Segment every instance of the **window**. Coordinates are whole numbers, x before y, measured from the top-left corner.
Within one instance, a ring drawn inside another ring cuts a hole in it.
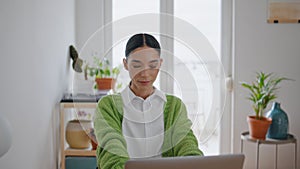
[[[216,83],[217,79],[213,82],[210,77],[219,75],[207,71],[207,66],[216,66],[218,61],[216,57],[220,57],[220,51],[221,11],[221,0],[213,0],[209,1],[205,0],[190,0],[188,1],[174,0],[174,16],[184,20],[193,26],[209,40],[203,43],[209,43],[214,49],[216,53],[215,60],[208,60],[202,57],[200,53],[194,52],[188,45],[175,40],[174,43],[174,55],[176,59],[174,61],[174,76],[177,81],[182,81],[180,88],[174,88],[174,93],[183,97],[189,111],[189,117],[196,122],[194,122],[193,129],[196,134],[202,150],[207,154],[215,154],[219,153],[219,128],[218,119],[220,116],[215,113],[220,113],[220,102],[217,98],[213,104],[213,92],[217,92],[213,88],[211,83]],[[174,28],[174,37],[179,36],[181,30]],[[216,111],[212,111],[212,107],[215,107]]]
[[[218,76],[209,74],[206,68],[208,66],[214,66],[213,60],[211,64],[206,61],[199,61],[199,56],[190,49],[188,45],[181,43],[180,39],[176,39],[178,31],[174,25],[169,25],[173,21],[168,22],[169,18],[165,18],[167,22],[162,22],[162,18],[159,18],[156,28],[159,32],[154,33],[154,34],[158,40],[162,38],[159,33],[165,28],[165,31],[174,30],[174,35],[175,39],[169,38],[165,39],[166,43],[174,45],[174,51],[167,51],[172,53],[174,59],[168,59],[164,58],[164,64],[172,65],[173,71],[166,67],[166,71],[170,71],[170,75],[174,82],[173,86],[166,86],[170,84],[162,76],[162,79],[158,78],[155,85],[158,87],[161,85],[173,90],[168,91],[182,98],[185,103],[186,103],[190,118],[195,119],[193,129],[198,138],[200,144],[200,148],[207,154],[219,154],[219,126],[216,126],[217,120],[210,125],[206,120],[216,119],[218,115],[209,114],[214,112],[210,111],[212,106],[213,88],[212,88],[210,76]],[[185,21],[198,29],[204,35],[215,50],[218,56],[220,56],[220,26],[221,20],[220,18],[221,4],[220,0],[207,1],[203,0],[196,0],[182,1],[178,0],[161,2],[158,0],[154,1],[142,0],[132,0],[128,1],[118,0],[113,0],[112,7],[112,19],[113,23],[123,18],[137,14],[154,13],[158,14],[162,11],[172,14],[177,18]],[[113,60],[114,64],[120,64],[124,55],[126,39],[121,40],[116,38],[114,29],[113,34]],[[122,29],[129,29],[134,25],[128,24],[130,25],[122,25]],[[201,134],[204,130],[204,126],[208,134],[202,135]],[[147,30],[140,29],[139,32],[147,32]],[[220,110],[220,102],[217,102],[219,112]]]
[[[121,20],[126,20],[126,17],[129,17],[135,15],[146,13],[159,13],[159,0],[125,0],[127,1],[121,0],[113,0],[112,3],[112,22],[114,23]],[[113,24],[113,35],[112,33],[114,47],[113,48],[113,64],[116,65],[122,65],[122,60],[125,56],[125,46],[127,41],[129,37],[120,40],[116,34],[121,30],[116,28],[117,26]],[[119,78],[123,83],[123,87],[128,84],[129,80],[130,80],[127,74],[127,71],[123,70]],[[128,24],[122,24],[122,29],[123,31],[130,30],[127,32],[131,32],[134,28],[137,25]],[[154,29],[158,30],[159,28],[159,21],[157,21],[157,23]],[[159,77],[158,79],[155,83],[155,86],[159,87]],[[148,31],[144,29],[140,29],[139,32],[146,32]],[[159,37],[155,35],[154,36],[158,39],[160,38]]]
[[[110,41],[103,40],[104,46],[107,45],[111,48],[112,61],[114,66],[122,64],[122,60],[125,56],[125,45],[128,39],[132,34],[140,32],[145,32],[153,34],[160,42],[163,48],[167,47],[169,53],[172,57],[163,58],[166,71],[169,71],[167,76],[171,77],[171,81],[166,80],[165,74],[161,73],[161,77],[157,79],[155,86],[162,89],[164,91],[172,93],[180,97],[186,103],[190,119],[197,119],[193,126],[193,129],[198,138],[201,148],[206,155],[221,153],[222,149],[220,133],[220,125],[218,125],[221,117],[222,103],[220,97],[222,92],[221,83],[223,77],[220,65],[221,56],[221,52],[223,45],[221,47],[221,15],[223,20],[225,18],[221,14],[221,7],[225,8],[221,4],[221,0],[214,0],[210,1],[204,0],[191,0],[187,1],[177,0],[125,0],[99,0],[102,4],[104,13],[102,16],[101,26],[111,22],[112,24],[111,29],[104,33],[105,37],[110,37]],[[177,21],[181,21],[188,26],[201,33],[202,40],[208,43],[203,48],[209,46],[214,53],[216,57],[211,59],[203,59],[203,53],[201,53],[202,44],[199,44],[200,52],[194,49],[195,46],[191,46],[180,38],[183,33],[186,37],[194,39],[197,42],[193,36],[188,30],[181,30],[176,25]],[[147,18],[138,21],[133,19],[131,23],[121,22],[142,14],[156,14],[157,17],[155,21],[147,24]],[[126,71],[122,71],[121,77],[126,85],[129,79]],[[165,39],[163,34],[167,32],[173,35]],[[162,17],[161,13],[169,13],[169,17]],[[212,68],[218,69],[212,73],[208,70]],[[142,22],[140,26],[135,22]],[[226,46],[226,50],[230,49],[230,46]],[[225,29],[229,32],[231,29]]]

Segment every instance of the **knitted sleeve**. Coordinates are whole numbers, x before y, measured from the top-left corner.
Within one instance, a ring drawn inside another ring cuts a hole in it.
[[[95,116],[94,121],[95,134],[98,142],[97,155],[96,153],[97,159],[97,164],[99,169],[123,169],[126,161],[129,159],[126,146],[126,142],[122,134],[122,115],[119,111],[117,105],[122,105],[120,97],[106,96],[99,101],[97,109]]]
[[[188,118],[186,108],[183,102],[178,98],[173,96],[174,97],[168,97],[168,103],[166,109],[169,113],[165,113],[165,117],[166,127],[168,131],[166,131],[167,137],[165,141],[169,142],[171,143],[167,143],[173,147],[168,151],[162,155],[165,156],[189,156],[198,155],[202,156],[203,152],[198,148],[198,142],[191,129],[192,123]]]

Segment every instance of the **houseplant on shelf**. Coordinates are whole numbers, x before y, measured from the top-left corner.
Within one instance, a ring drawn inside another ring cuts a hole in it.
[[[264,140],[269,127],[272,122],[272,119],[265,117],[264,116],[265,110],[270,102],[271,101],[277,98],[277,93],[276,93],[279,88],[278,85],[281,81],[285,80],[289,80],[287,79],[288,78],[275,76],[274,73],[267,73],[261,72],[257,73],[255,81],[251,83],[243,82],[241,83],[242,87],[243,87],[249,90],[249,97],[246,98],[252,102],[252,107],[256,115],[252,116],[248,116],[247,119],[249,127],[250,135],[252,138],[257,139],[262,139]]]
[[[112,67],[109,62],[109,60],[105,57],[101,59],[96,57],[95,56],[92,64],[91,64],[85,60],[81,59],[78,54],[74,46],[71,45],[69,48],[70,52],[70,56],[73,61],[73,62],[72,66],[74,71],[78,73],[84,73],[84,79],[86,80],[90,79],[87,77],[91,77],[95,79],[92,80],[95,80],[96,84],[93,89],[104,90],[108,90],[113,89],[114,94],[118,89],[122,88],[122,83],[118,83],[116,86],[116,80],[118,76],[120,73],[120,68],[119,66],[115,67]]]
[[[87,63],[84,68],[84,73],[85,79],[88,79],[88,76],[95,78],[96,85],[95,88],[97,88],[99,90],[107,90],[114,89],[115,87],[116,80],[120,72],[120,68],[118,67],[111,67],[108,59],[105,57],[102,59],[100,59],[96,57],[94,57],[94,64],[92,65],[90,65]]]

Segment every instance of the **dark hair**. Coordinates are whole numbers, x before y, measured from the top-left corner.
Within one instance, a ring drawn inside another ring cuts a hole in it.
[[[140,47],[149,46],[147,47],[153,48],[160,54],[161,49],[160,46],[159,42],[156,40],[154,36],[147,34],[143,33],[139,33],[132,36],[128,41],[126,45],[125,55],[127,59],[129,55],[129,54],[136,49]]]

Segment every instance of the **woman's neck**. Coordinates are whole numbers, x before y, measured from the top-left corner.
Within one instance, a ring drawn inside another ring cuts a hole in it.
[[[131,90],[135,95],[140,97],[144,99],[145,99],[149,96],[154,92],[154,88],[153,86],[149,88],[145,89],[146,88],[140,89],[138,87],[131,84],[129,85],[131,86],[129,86]]]

